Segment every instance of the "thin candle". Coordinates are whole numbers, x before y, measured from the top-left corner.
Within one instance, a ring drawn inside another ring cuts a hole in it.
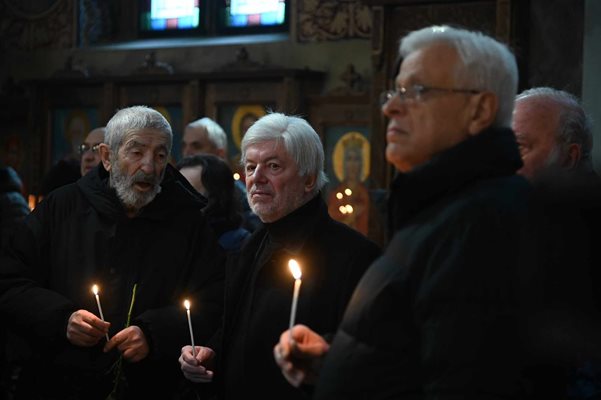
[[[190,303],[187,299],[184,301],[184,305],[186,309],[190,335],[192,348],[192,352],[194,357],[196,357],[196,356],[193,331],[191,320],[190,309]]]
[[[289,326],[290,334],[290,341],[293,342],[292,335],[292,329],[295,321],[296,313],[298,298],[299,293],[301,284],[301,277],[302,275],[300,267],[297,261],[293,259],[290,259],[288,265],[291,272],[295,280],[291,311],[290,318]]]
[[[99,311],[100,317],[102,321],[105,321],[101,305],[99,298],[99,292],[98,287],[95,283],[92,288],[92,292],[94,293],[97,305]],[[109,337],[108,334],[109,333],[105,334],[106,340],[109,341]]]

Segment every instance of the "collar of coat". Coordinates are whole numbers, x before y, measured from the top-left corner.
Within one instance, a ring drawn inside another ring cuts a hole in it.
[[[298,252],[306,240],[313,230],[311,227],[315,225],[319,219],[327,215],[327,207],[319,194],[294,211],[275,222],[266,224],[264,226],[269,235],[271,243],[279,247],[283,247],[293,253]]]
[[[195,191],[183,175],[171,165],[167,164],[164,177],[161,183],[161,190],[151,202],[140,211],[136,218],[165,219],[186,209],[191,209],[198,211],[206,205],[206,199]],[[101,164],[77,181],[77,185],[91,204],[100,214],[114,218],[122,218],[126,217],[125,210],[114,189],[109,186],[109,174]]]
[[[477,135],[472,136],[453,147],[435,156],[429,161],[407,173],[398,173],[392,182],[388,201],[389,223],[388,228],[390,235],[417,213],[426,208],[444,196],[457,192],[477,180],[513,175],[522,165],[517,143],[513,131],[507,128],[490,128]]]

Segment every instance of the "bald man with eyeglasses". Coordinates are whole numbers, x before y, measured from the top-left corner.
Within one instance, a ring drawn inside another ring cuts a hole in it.
[[[98,165],[101,160],[98,150],[99,146],[104,140],[106,128],[104,127],[98,127],[89,132],[84,141],[79,147],[79,151],[81,158],[81,175],[83,176]]]

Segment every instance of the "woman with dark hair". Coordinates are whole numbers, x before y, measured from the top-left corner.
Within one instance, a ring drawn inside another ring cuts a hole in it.
[[[250,232],[242,227],[241,200],[236,189],[232,171],[224,160],[212,154],[200,154],[192,156],[185,157],[176,166],[197,192],[207,198],[208,202],[203,211],[209,217],[209,222],[219,239],[219,243],[226,251],[238,250]]]

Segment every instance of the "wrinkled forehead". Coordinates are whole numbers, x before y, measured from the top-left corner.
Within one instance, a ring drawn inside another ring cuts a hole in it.
[[[121,148],[125,148],[133,146],[152,147],[152,148],[161,147],[168,149],[169,141],[169,137],[164,133],[155,129],[145,128],[147,129],[136,130],[128,132],[125,135],[122,143]]]

